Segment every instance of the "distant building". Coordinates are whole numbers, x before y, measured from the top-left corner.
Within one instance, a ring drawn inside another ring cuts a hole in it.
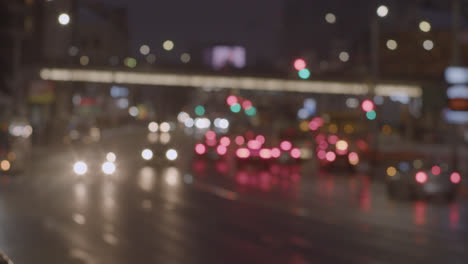
[[[106,66],[110,64],[121,64],[123,60],[129,53],[129,45],[127,9],[97,2],[74,0],[65,0],[63,1],[53,1],[44,3],[44,9],[43,39],[42,50],[44,62],[55,64],[65,64],[102,66]],[[66,26],[59,23],[58,18],[63,13],[69,15],[71,21]]]

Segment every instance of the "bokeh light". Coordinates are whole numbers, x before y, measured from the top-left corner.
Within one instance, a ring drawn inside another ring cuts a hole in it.
[[[195,114],[199,116],[201,116],[205,114],[205,110],[204,106],[200,105],[199,105],[195,107]]]
[[[230,110],[234,113],[239,113],[241,110],[241,105],[238,103],[235,104],[231,106],[230,105]]]
[[[332,13],[327,13],[325,16],[325,18],[326,22],[332,24],[336,23],[336,16]]]
[[[140,53],[143,55],[148,55],[150,51],[150,49],[148,45],[141,45],[139,49]]]
[[[397,172],[397,169],[395,167],[391,166],[387,168],[386,171],[387,175],[391,177],[395,176]]]
[[[60,13],[58,17],[58,21],[60,25],[68,25],[70,22],[70,16],[66,13]]]
[[[116,169],[116,168],[115,164],[113,162],[107,161],[102,164],[102,168],[101,168],[104,173],[108,175],[110,175],[114,173]]]
[[[423,32],[429,32],[431,29],[431,24],[429,22],[425,21],[421,21],[419,24],[419,29]]]
[[[11,166],[11,163],[7,160],[2,160],[0,163],[0,169],[4,171],[6,171],[10,170]],[[76,167],[76,164],[75,165]]]
[[[366,113],[366,115],[367,119],[371,120],[375,120],[377,115],[375,111],[373,110]]]
[[[149,149],[144,149],[141,153],[142,158],[146,160],[151,160],[153,157],[153,152]]]
[[[303,69],[298,72],[298,76],[302,79],[308,79],[310,76],[310,71],[307,69]]]
[[[294,61],[294,67],[297,71],[301,71],[301,70],[305,69],[306,65],[306,64],[305,60],[299,58]]]
[[[379,17],[386,17],[388,15],[389,11],[388,7],[384,5],[382,5],[377,8],[376,12]]]
[[[204,145],[200,143],[199,143],[195,145],[195,152],[200,155],[204,154],[206,152],[206,148],[205,145]]]
[[[389,50],[396,50],[398,46],[398,44],[395,40],[391,39],[389,40],[387,40],[386,45]]]
[[[173,161],[177,159],[178,155],[177,151],[174,149],[171,149],[167,150],[166,154],[166,158],[171,161]]]
[[[238,98],[235,96],[233,95],[231,95],[227,97],[226,102],[229,106],[232,106],[238,103]]]
[[[163,42],[163,49],[167,51],[169,51],[173,50],[174,46],[174,42],[170,40],[167,40]]]
[[[106,160],[110,162],[115,162],[116,160],[116,154],[112,152],[110,152],[106,154]]]
[[[73,167],[74,172],[79,175],[83,175],[87,172],[88,168],[87,164],[86,163],[82,161],[79,161],[75,163]]]
[[[419,183],[423,184],[424,183],[427,181],[428,177],[427,173],[423,172],[424,171],[420,171],[415,174],[415,180]]]

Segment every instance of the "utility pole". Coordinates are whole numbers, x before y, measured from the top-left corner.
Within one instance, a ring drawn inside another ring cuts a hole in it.
[[[451,62],[452,66],[460,66],[461,63],[460,58],[459,34],[460,29],[461,5],[460,0],[452,0],[452,41],[451,54],[452,52]],[[454,136],[452,139],[453,143],[452,146],[453,158],[452,162],[453,164],[454,170],[458,170],[458,144],[461,139],[458,134],[460,127],[454,124]]]

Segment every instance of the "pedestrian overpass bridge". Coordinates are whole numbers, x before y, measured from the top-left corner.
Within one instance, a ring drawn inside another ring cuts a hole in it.
[[[238,76],[207,75],[183,73],[176,73],[146,72],[113,70],[91,69],[59,68],[42,68],[39,73],[41,79],[53,81],[74,82],[84,82],[118,84],[184,87],[211,87],[231,89],[240,89],[264,91],[280,91],[325,94],[362,95],[366,95],[370,93],[372,89],[369,83],[361,82],[324,81],[314,80],[297,80],[273,78]],[[422,96],[422,86],[412,84],[392,83],[379,83],[375,85],[374,94],[382,96],[407,96],[413,98],[417,98]]]

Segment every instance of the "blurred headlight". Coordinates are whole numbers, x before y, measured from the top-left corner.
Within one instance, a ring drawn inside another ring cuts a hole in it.
[[[87,164],[86,163],[82,161],[79,161],[75,163],[73,167],[74,172],[79,175],[83,175],[87,172],[88,168]]]
[[[157,132],[159,127],[157,123],[155,122],[150,122],[148,125],[148,130],[151,132]]]
[[[169,149],[166,153],[166,155],[167,159],[172,161],[177,159],[178,155],[177,151],[173,149]]]
[[[106,159],[106,160],[110,162],[114,162],[116,161],[116,157],[115,153],[111,152],[109,152],[108,154],[107,152]]]
[[[11,163],[7,160],[2,160],[0,163],[0,169],[4,171],[8,171],[11,167]]]
[[[114,173],[116,169],[115,165],[114,164],[114,163],[108,161],[108,162],[103,163],[102,166],[102,170],[105,174],[110,175]]]
[[[142,158],[146,160],[151,160],[153,157],[153,152],[149,149],[144,149],[141,153]]]

